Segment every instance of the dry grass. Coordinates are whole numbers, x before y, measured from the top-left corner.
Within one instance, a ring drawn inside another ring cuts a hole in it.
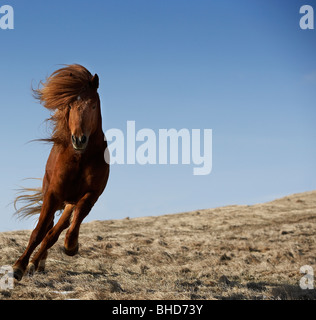
[[[62,251],[64,234],[50,251],[45,272],[36,274],[32,277],[24,277],[21,282],[16,283],[13,290],[0,290],[0,299],[242,299],[316,299],[316,290],[303,290],[299,288],[300,266],[311,265],[315,271],[316,253],[316,191],[293,195],[267,203],[250,206],[231,206],[156,217],[150,217],[105,221],[95,221],[83,224],[81,229],[79,254],[74,257],[67,257]],[[12,264],[23,251],[30,235],[30,231],[17,231],[13,232],[0,233],[0,265]]]

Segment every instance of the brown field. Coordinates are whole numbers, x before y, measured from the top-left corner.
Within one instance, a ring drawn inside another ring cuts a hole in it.
[[[292,195],[267,203],[248,206],[235,205],[218,208],[169,215],[118,220],[98,221],[83,224],[81,228],[79,254],[74,257],[68,257],[62,252],[64,232],[49,253],[45,273],[36,273],[33,277],[25,276],[21,282],[15,282],[14,289],[0,290],[0,299],[316,299],[316,289],[302,290],[298,284],[302,275],[299,268],[304,265],[311,265],[316,272],[316,191]],[[0,233],[0,266],[12,264],[25,249],[31,230]]]

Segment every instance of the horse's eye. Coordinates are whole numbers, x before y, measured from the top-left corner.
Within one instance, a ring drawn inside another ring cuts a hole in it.
[[[94,105],[93,104],[92,109],[95,109],[96,107],[96,105]]]

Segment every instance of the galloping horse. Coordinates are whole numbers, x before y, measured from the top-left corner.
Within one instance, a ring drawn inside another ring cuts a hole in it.
[[[33,195],[21,195],[16,198],[15,202],[20,200],[28,202],[25,206],[18,210],[19,215],[26,216],[40,213],[38,222],[30,237],[27,248],[13,266],[14,276],[17,280],[21,280],[26,270],[31,274],[38,270],[44,270],[47,251],[57,240],[62,231],[69,227],[65,237],[64,250],[67,255],[74,256],[78,251],[78,238],[80,226],[83,220],[88,214],[102,193],[106,186],[109,174],[109,162],[104,159],[108,156],[107,143],[102,130],[102,124],[100,104],[100,100],[97,90],[99,86],[99,79],[97,74],[93,75],[81,65],[73,64],[57,70],[43,83],[41,88],[34,90],[34,95],[44,107],[54,112],[49,120],[53,123],[51,138],[42,140],[54,143],[48,159],[41,189],[25,189],[34,191]],[[57,210],[64,210],[58,221],[54,227],[54,215]],[[32,253],[41,242],[40,248],[29,262]]]

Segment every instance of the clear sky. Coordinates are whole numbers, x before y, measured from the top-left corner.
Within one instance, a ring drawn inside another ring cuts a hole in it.
[[[161,128],[213,129],[213,166],[211,174],[204,176],[193,176],[192,165],[114,165],[105,191],[85,221],[166,214],[232,204],[251,204],[271,200],[284,195],[316,189],[316,30],[300,30],[299,23],[301,16],[299,8],[308,3],[316,9],[316,0],[141,0],[43,1],[35,0],[21,1],[1,0],[0,5],[8,4],[14,8],[14,30],[0,30],[0,134],[1,140],[0,173],[0,231],[34,228],[34,220],[19,221],[12,217],[14,210],[11,203],[19,186],[35,186],[33,182],[22,180],[28,177],[42,177],[50,147],[44,144],[27,142],[47,135],[45,120],[50,114],[31,97],[31,85],[36,86],[62,64],[80,63],[99,76],[104,131],[114,127],[126,132],[126,121],[135,120],[136,130],[149,127],[156,132]]]

